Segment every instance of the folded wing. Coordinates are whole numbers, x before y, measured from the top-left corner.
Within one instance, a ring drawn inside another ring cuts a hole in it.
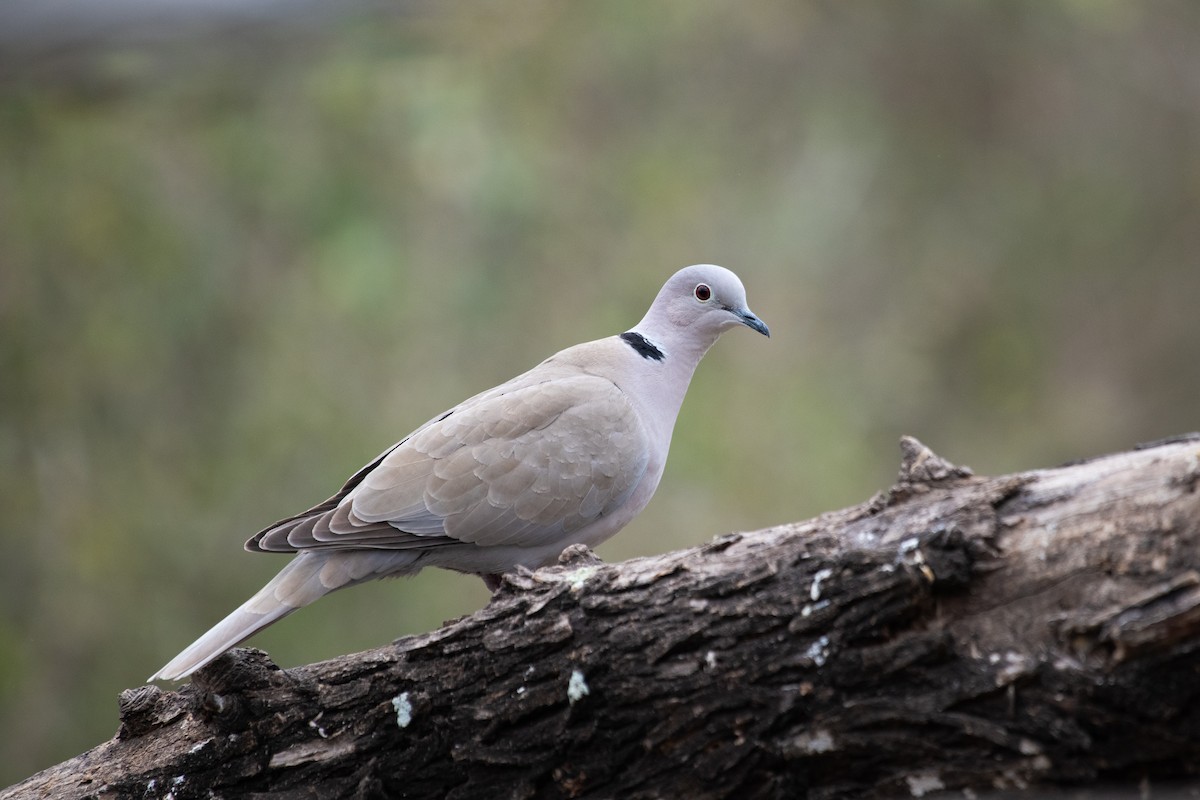
[[[646,472],[649,449],[646,434],[625,394],[608,379],[577,373],[479,395],[423,427],[355,475],[337,496],[303,514],[276,524],[255,536],[247,545],[249,549],[286,552],[332,548],[420,549],[461,543],[531,547],[545,545],[621,507]]]

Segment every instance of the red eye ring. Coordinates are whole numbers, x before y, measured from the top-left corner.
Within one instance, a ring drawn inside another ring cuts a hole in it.
[[[712,297],[712,290],[706,283],[699,283],[694,290],[694,295],[696,299],[702,302],[706,302]]]

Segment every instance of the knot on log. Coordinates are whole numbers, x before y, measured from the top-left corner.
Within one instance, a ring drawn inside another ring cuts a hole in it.
[[[603,560],[584,544],[577,543],[569,546],[561,552],[558,558],[558,564],[565,567],[576,568],[584,566],[593,566],[603,564]]]
[[[974,474],[969,468],[955,465],[937,455],[930,449],[914,437],[906,435],[901,437],[900,444],[902,458],[900,471],[897,480],[898,485],[931,485],[970,477]]]
[[[123,690],[118,697],[118,708],[120,724],[116,738],[123,740],[136,737],[169,723],[184,713],[183,709],[176,703],[174,694],[169,695],[154,685],[147,685]]]
[[[266,652],[256,648],[236,648],[229,651],[213,662],[195,673],[192,679],[193,684],[203,692],[214,695],[267,687],[283,672],[270,658]]]

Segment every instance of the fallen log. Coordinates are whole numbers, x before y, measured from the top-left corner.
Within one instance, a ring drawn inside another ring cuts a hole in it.
[[[175,692],[146,686],[121,693],[119,730],[114,739],[0,793],[0,798],[166,797],[445,798],[811,798],[922,796],[945,788],[1002,789],[1116,781],[1196,780],[1200,767],[1200,436],[1188,435],[1127,452],[1044,470],[987,478],[950,464],[907,437],[897,484],[860,506],[757,532],[727,535],[692,549],[605,566],[585,551],[568,550],[560,567],[509,576],[487,607],[434,631],[373,650],[295,669],[279,670],[258,650],[235,649]]]

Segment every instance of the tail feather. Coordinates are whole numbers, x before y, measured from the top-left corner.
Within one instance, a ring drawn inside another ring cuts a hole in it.
[[[296,609],[280,603],[268,613],[256,613],[245,608],[260,599],[257,594],[254,599],[233,612],[184,650],[147,680],[181,680],[210,663],[228,650]]]
[[[381,551],[345,551],[341,552],[305,552],[297,556],[257,593],[188,647],[152,676],[148,680],[182,680],[213,661],[229,649],[294,611],[335,590],[383,575],[409,572],[416,555]]]

